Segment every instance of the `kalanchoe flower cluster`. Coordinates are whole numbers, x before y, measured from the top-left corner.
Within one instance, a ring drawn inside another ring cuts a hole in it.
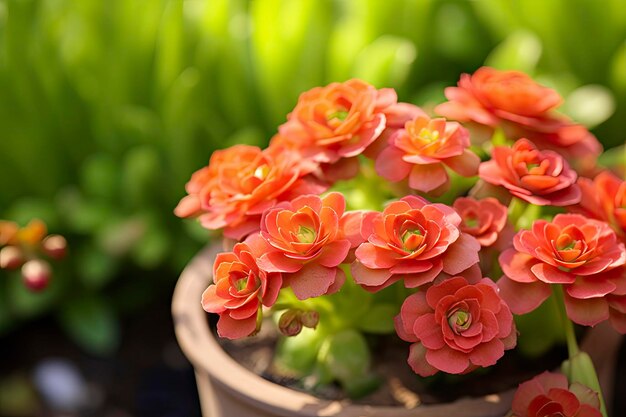
[[[512,406],[512,417],[550,417],[554,416],[571,417],[601,417],[600,404],[598,393],[579,383],[575,382],[570,385],[566,377],[561,374],[545,372],[532,379],[521,384],[514,395]]]
[[[531,311],[551,295],[551,285],[563,285],[565,300],[568,316],[576,323],[592,326],[610,317],[618,330],[624,331],[626,318],[623,313],[623,299],[626,294],[626,276],[624,268],[626,261],[626,251],[623,243],[619,242],[613,230],[605,223],[574,214],[558,214],[551,223],[540,219],[533,223],[532,230],[522,230],[515,236],[514,247],[503,252],[499,259],[505,275],[498,283],[506,300],[514,313],[521,314]]]
[[[421,115],[410,121],[406,122],[404,129],[399,130],[389,138],[389,146],[380,153],[376,160],[376,170],[382,177],[392,181],[398,181],[408,177],[409,186],[413,189],[424,192],[431,192],[436,191],[439,195],[449,187],[449,179],[445,166],[462,175],[468,177],[476,174],[480,160],[477,155],[468,150],[470,143],[469,132],[456,122],[447,122],[442,118],[432,119]]]
[[[454,374],[466,373],[478,367],[485,367],[493,365],[504,355],[504,351],[515,347],[517,335],[511,312],[506,304],[498,294],[498,290],[494,282],[487,278],[481,280],[475,284],[471,284],[462,276],[450,278],[408,297],[403,304],[400,314],[395,319],[396,331],[401,338],[412,343],[409,356],[408,363],[416,373],[422,376],[429,376],[441,371]]]
[[[492,131],[498,128],[503,129],[507,137],[514,138],[526,137],[542,149],[552,149],[567,157],[586,158],[598,156],[602,151],[602,147],[595,137],[583,126],[575,123],[555,110],[564,100],[556,91],[538,84],[527,75],[517,71],[502,71],[483,66],[472,75],[462,74],[457,87],[446,87],[445,94],[449,101],[440,105],[435,109],[437,113],[454,120],[484,127]]]
[[[593,180],[586,178],[578,178],[578,184],[582,192],[582,197],[580,203],[571,209],[574,211],[579,212],[588,217],[604,221],[610,224],[621,239],[626,243],[626,182],[621,180],[612,173],[608,171],[603,171],[596,176]]]
[[[40,220],[36,219],[21,228],[16,222],[6,221],[0,221],[0,269],[12,270],[20,268],[22,279],[27,288],[33,291],[40,291],[47,287],[52,276],[52,270],[47,258],[53,260],[59,260],[65,257],[67,249],[67,242],[63,236],[54,234],[48,235],[46,224]]]
[[[588,169],[602,148],[592,134],[555,110],[562,101],[559,94],[518,72],[482,68],[473,75],[463,75],[458,86],[445,90],[448,101],[435,109],[450,120],[431,115],[411,104],[398,102],[393,89],[378,89],[358,79],[305,91],[266,149],[241,145],[213,153],[209,165],[194,173],[186,187],[187,193],[175,210],[180,217],[197,217],[202,225],[238,241],[232,251],[219,254],[214,262],[213,283],[204,292],[201,303],[206,311],[221,315],[217,327],[220,337],[239,338],[257,333],[265,308],[283,312],[277,323],[282,334],[296,336],[305,327],[335,326],[333,331],[351,326],[325,308],[352,290],[373,298],[394,284],[405,300],[396,304],[395,330],[400,338],[410,343],[408,363],[418,375],[429,376],[439,372],[461,374],[495,364],[517,341],[518,334],[512,316],[533,310],[553,294],[563,294],[565,313],[575,323],[591,326],[608,319],[617,330],[626,334],[626,183],[606,171],[589,180],[576,173],[581,158]],[[520,386],[512,411],[519,417],[545,417],[556,414],[571,417],[597,417],[597,401],[576,384],[570,385],[560,376],[545,374]],[[510,145],[482,146],[489,155],[483,163],[470,147],[479,126],[490,133],[503,132]],[[360,205],[336,191],[365,183],[373,188],[385,181],[399,184],[364,191],[376,202]],[[450,171],[465,177],[471,197],[444,194],[450,189]],[[442,196],[450,205],[429,202],[428,198]],[[317,298],[328,296],[319,312],[314,307]],[[346,206],[376,208],[372,210],[347,210]],[[552,216],[556,210],[577,212]],[[529,230],[514,231],[522,225],[532,225]]]
[[[468,197],[460,197],[455,200],[453,207],[462,219],[460,226],[461,231],[470,235],[474,236],[483,248],[495,246],[507,246],[512,238],[513,232],[512,227],[507,222],[507,207],[501,204],[497,199],[489,197],[484,199],[478,200]]]
[[[504,187],[514,196],[533,204],[540,205],[566,206],[578,203],[581,198],[581,191],[576,183],[577,173],[571,169],[563,157],[554,151],[538,151],[534,144],[526,139],[519,139],[512,148],[502,147],[497,147],[493,150],[492,159],[480,165],[479,174],[481,179],[491,184]]]
[[[202,304],[205,311],[219,314],[220,318],[217,325],[218,334],[222,337],[233,339],[249,336],[257,330],[258,320],[257,320],[261,305],[270,306],[274,304],[282,284],[282,274],[275,272],[268,272],[258,268],[257,259],[263,252],[259,244],[259,239],[249,238],[246,242],[236,244],[232,252],[217,254],[213,269],[214,284],[209,286],[202,295]]]
[[[352,274],[356,282],[369,291],[376,291],[386,287],[401,279],[406,287],[415,288],[431,282],[442,272],[451,275],[456,275],[468,269],[477,263],[480,244],[472,237],[459,231],[461,220],[458,214],[451,208],[442,204],[430,204],[424,199],[414,196],[408,196],[399,201],[390,203],[382,213],[366,216],[360,230],[364,241],[356,250],[356,260],[352,265]]]

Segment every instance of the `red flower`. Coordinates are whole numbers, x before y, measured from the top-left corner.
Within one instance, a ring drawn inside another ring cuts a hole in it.
[[[599,396],[595,391],[577,382],[568,387],[568,380],[564,375],[553,373],[545,372],[530,380],[520,384],[514,396],[512,404],[513,417],[601,417]]]
[[[619,242],[613,230],[604,222],[589,219],[577,214],[558,214],[551,223],[540,219],[533,223],[532,230],[522,230],[514,237],[514,248],[504,251],[500,256],[499,260],[505,275],[498,282],[503,297],[508,303],[514,313],[521,314],[531,311],[541,304],[551,293],[550,284],[560,284],[564,286],[565,303],[568,315],[573,322],[592,326],[610,317],[610,302],[619,303],[620,297],[626,295],[626,276],[624,268],[626,261],[626,251],[623,243]]]
[[[517,335],[511,312],[499,295],[497,287],[490,279],[485,278],[475,284],[469,284],[463,276],[450,278],[408,297],[402,305],[400,314],[395,318],[396,331],[402,339],[412,343],[409,354],[408,363],[415,372],[422,376],[431,376],[440,370],[448,373],[457,374],[469,372],[478,367],[493,366],[506,350],[513,348],[516,343]]]
[[[257,235],[249,238],[243,243],[237,243],[232,252],[218,254],[215,260],[213,268],[213,283],[204,292],[202,296],[202,305],[205,311],[219,314],[220,318],[217,325],[218,336],[232,339],[241,338],[253,334],[257,328],[257,317],[261,304],[269,307],[274,304],[282,284],[282,275],[278,272],[266,272],[258,267],[256,260],[262,253],[261,238]]]
[[[538,84],[527,75],[517,71],[502,71],[483,66],[472,75],[462,74],[457,87],[446,87],[445,94],[449,101],[438,106],[436,112],[448,118],[464,122],[471,122],[494,129],[498,127],[503,128],[508,137],[516,138],[525,137],[530,139],[542,149],[552,149],[569,156],[583,157],[600,155],[602,148],[596,138],[585,127],[574,123],[565,116],[555,113],[554,109],[564,101],[556,91]]]
[[[453,207],[461,217],[462,221],[460,225],[460,230],[475,237],[483,247],[488,247],[494,245],[501,235],[512,238],[512,229],[507,227],[507,207],[503,205],[495,198],[487,198],[478,200],[468,197],[460,197],[455,200]]]
[[[329,163],[337,162],[341,158],[350,158],[358,155],[378,138],[385,127],[386,120],[384,110],[397,103],[397,96],[393,89],[378,89],[360,80],[353,79],[342,83],[333,83],[323,87],[316,87],[302,94],[295,108],[288,116],[287,122],[279,127],[279,134],[298,144],[304,155],[312,158],[318,162]]]
[[[581,196],[580,189],[576,183],[577,175],[569,166],[562,156],[552,151],[538,151],[534,144],[526,139],[519,139],[512,148],[504,147],[495,147],[490,161],[482,163],[479,168],[480,178],[491,184],[503,186],[514,196],[536,205],[550,205],[561,206],[579,203]]]
[[[351,245],[350,241],[344,236],[339,226],[345,209],[345,200],[341,194],[334,192],[322,198],[314,195],[301,196],[289,203],[285,202],[276,207],[265,212],[261,224],[261,235],[264,240],[263,254],[258,261],[261,268],[271,272],[283,272],[283,277],[299,299],[310,298],[337,291],[345,280],[345,274],[338,266],[346,259]]]
[[[408,177],[410,187],[419,191],[428,192],[438,189],[445,189],[448,185],[449,178],[444,165],[464,176],[471,176],[476,175],[480,159],[473,153],[467,149],[470,145],[469,132],[456,122],[447,122],[443,118],[431,119],[424,115],[420,115],[416,118],[405,123],[405,128],[398,131],[389,139],[389,146],[381,152],[376,161],[376,171],[383,177],[391,181],[399,181]]]
[[[460,216],[449,207],[442,204],[431,204],[421,198],[414,196],[409,196],[388,205],[383,212],[363,216],[362,237],[365,241],[356,250],[356,260],[352,265],[352,273],[355,281],[369,291],[378,291],[403,278],[406,287],[414,288],[433,281],[442,271],[453,276],[466,270],[478,262],[479,243],[471,236],[459,232]]]
[[[263,211],[274,206],[277,202],[289,199],[296,195],[321,192],[325,189],[320,184],[301,178],[310,171],[305,169],[296,154],[288,152],[277,154],[267,151],[261,151],[258,147],[243,145],[236,145],[230,148],[213,153],[209,165],[194,173],[186,186],[187,196],[181,200],[175,210],[175,214],[180,217],[198,216],[202,225],[208,229],[215,230],[224,228],[224,235],[238,240],[259,229],[259,222]]]
[[[597,175],[593,181],[586,178],[579,178],[578,183],[582,192],[582,197],[578,206],[573,209],[582,213],[589,217],[604,221],[612,225],[617,234],[621,236],[622,240],[626,240],[626,182],[622,181],[609,171],[604,171]]]

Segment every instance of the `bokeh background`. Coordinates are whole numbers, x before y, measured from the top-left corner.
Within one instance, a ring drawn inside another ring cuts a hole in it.
[[[187,416],[199,415],[192,372],[176,347],[169,311],[171,294],[180,270],[212,236],[193,222],[175,218],[172,212],[191,173],[207,163],[212,151],[238,143],[265,145],[297,100],[298,94],[312,87],[357,76],[379,87],[396,87],[401,100],[428,107],[444,100],[443,87],[455,84],[462,72],[472,72],[482,65],[522,70],[559,91],[567,100],[561,110],[591,128],[609,151],[608,158],[622,158],[626,115],[626,8],[621,0],[106,0],[1,0],[0,5],[0,218],[25,223],[34,217],[46,221],[51,232],[63,234],[69,241],[69,257],[54,266],[54,276],[45,292],[29,293],[17,275],[0,270],[0,415]]]

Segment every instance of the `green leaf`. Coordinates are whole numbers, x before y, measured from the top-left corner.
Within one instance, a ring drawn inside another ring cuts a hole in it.
[[[162,165],[154,145],[142,145],[129,150],[124,157],[123,178],[123,200],[129,205],[136,208],[141,206],[150,204],[159,194],[161,169]]]
[[[510,34],[506,39],[493,49],[485,61],[486,65],[503,70],[516,70],[531,74],[535,71],[536,66],[542,53],[542,47],[540,39],[532,32],[525,30],[520,30]]]
[[[73,340],[83,348],[91,353],[104,356],[112,354],[118,346],[120,341],[120,332],[119,323],[114,313],[111,309],[102,299],[95,296],[77,298],[66,303],[60,312],[58,317],[61,325]]]
[[[64,290],[67,277],[56,263],[53,267],[52,275],[48,285],[43,291],[37,292],[30,291],[23,283],[20,273],[17,271],[8,275],[7,280],[7,302],[12,313],[19,317],[32,317],[45,312],[53,306]]]
[[[412,64],[416,60],[417,52],[415,45],[410,41],[406,39],[393,36],[385,35],[380,37],[362,50],[357,57],[354,66],[354,76],[369,82],[378,87],[387,87],[398,86],[405,82]]]
[[[87,288],[97,289],[101,288],[109,282],[114,277],[117,270],[118,262],[115,258],[90,244],[84,244],[76,249],[75,259],[78,277]]]
[[[318,360],[326,364],[331,369],[334,376],[340,380],[349,380],[353,378],[361,376],[369,369],[371,358],[369,348],[363,336],[358,332],[351,329],[347,329],[326,338],[322,346],[319,351]]]
[[[298,377],[310,374],[315,366],[317,355],[324,335],[318,331],[308,328],[303,328],[301,332],[295,336],[281,338],[277,347],[274,363],[283,373],[292,374]]]
[[[557,307],[552,297],[542,304],[535,310],[529,313],[515,317],[515,322],[520,335],[518,339],[517,347],[523,355],[534,358],[541,356],[553,347],[557,343],[564,341],[563,332]]]
[[[115,198],[120,178],[118,165],[112,156],[103,152],[92,156],[84,163],[80,173],[81,186],[86,193],[92,197],[98,197],[106,199],[111,199]]]
[[[597,126],[612,116],[615,110],[615,100],[611,91],[605,87],[600,85],[585,85],[571,92],[568,96],[564,104],[559,110],[568,115],[574,120],[590,128]]]
[[[374,304],[361,318],[357,323],[359,329],[365,332],[379,334],[388,334],[394,332],[394,322],[393,318],[399,313],[399,306],[385,303],[386,304]]]

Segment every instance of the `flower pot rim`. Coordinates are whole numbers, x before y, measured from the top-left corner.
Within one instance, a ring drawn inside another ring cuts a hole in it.
[[[455,415],[459,417],[468,416],[502,416],[509,409],[514,389],[481,397],[463,398],[451,403],[427,405],[421,405],[411,409],[389,406],[375,406],[352,404],[348,400],[338,401],[323,400],[308,394],[287,388],[264,379],[240,365],[222,349],[207,324],[205,311],[201,307],[200,296],[210,281],[212,273],[212,262],[216,254],[222,250],[221,246],[213,244],[207,247],[196,255],[185,268],[181,274],[174,291],[172,307],[176,336],[181,348],[196,370],[202,370],[210,375],[212,380],[232,392],[239,392],[249,402],[263,409],[280,410],[286,416],[297,414],[303,416],[331,416],[354,417],[360,416],[433,417]],[[459,409],[468,412],[459,414]]]

